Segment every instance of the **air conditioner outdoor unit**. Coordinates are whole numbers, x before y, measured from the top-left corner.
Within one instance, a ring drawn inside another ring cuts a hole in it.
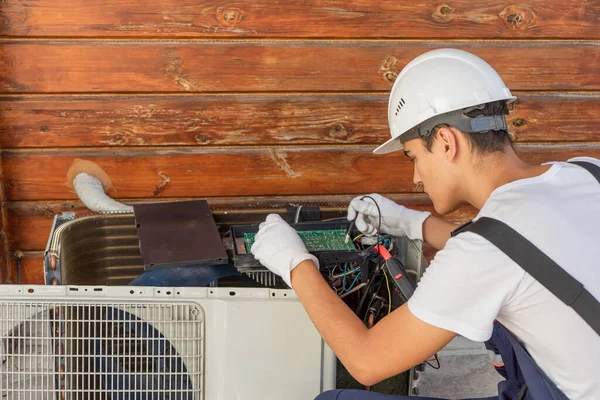
[[[135,244],[135,225],[131,214],[73,218],[66,216],[56,217],[45,256],[46,285],[1,285],[0,291],[0,397],[8,399],[165,399],[247,400],[312,399],[321,392],[335,387],[335,356],[324,343],[292,290],[263,287],[258,283],[253,287],[173,287],[123,286],[143,270]]]

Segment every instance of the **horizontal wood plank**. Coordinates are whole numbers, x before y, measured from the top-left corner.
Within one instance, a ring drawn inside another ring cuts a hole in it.
[[[9,148],[109,146],[206,146],[316,144],[380,144],[390,136],[387,121],[387,94],[366,94],[344,95],[332,93],[317,95],[252,95],[140,96],[30,96],[19,98],[10,96],[0,97],[0,148]],[[508,121],[517,142],[573,141],[595,141],[598,137],[597,128],[600,124],[600,95],[544,94],[519,94]]]
[[[539,142],[596,141],[600,140],[598,132],[600,101],[600,96],[596,94],[587,96],[556,93],[551,95],[523,94],[519,96],[513,107],[514,111],[508,117],[509,128],[514,134],[514,141],[519,142]]]
[[[600,61],[600,46],[594,42],[456,42],[337,42],[331,41],[309,42],[194,42],[176,43],[154,42],[58,41],[7,41],[0,46],[0,91],[17,93],[160,92],[339,91],[388,91],[399,72],[406,63],[423,52],[440,47],[457,47],[473,52],[493,64],[511,90],[600,90],[600,75],[596,66]]]
[[[324,94],[319,96],[285,95],[159,96],[61,97],[29,97],[18,99],[11,97],[0,97],[0,148],[40,147],[121,146],[174,145],[195,145],[206,146],[306,144],[344,144],[377,143],[383,141],[389,134],[387,122],[387,95],[355,95]]]
[[[237,223],[257,223],[262,220],[267,213],[283,211],[288,205],[319,206],[322,211],[322,218],[339,217],[345,216],[348,203],[355,196],[349,195],[342,196],[317,196],[308,197],[304,196],[261,198],[209,199],[209,203],[217,223],[232,223],[232,221],[246,221]],[[10,221],[10,247],[14,253],[15,250],[28,251],[41,250],[45,248],[50,232],[54,216],[66,211],[73,212],[80,216],[90,213],[79,201],[44,201],[42,202],[15,202],[7,204],[8,217]],[[425,194],[405,195],[393,195],[387,195],[397,202],[411,208],[426,211],[434,211],[430,201]],[[445,217],[446,219],[460,223],[472,218],[476,213],[474,208],[465,206]],[[153,199],[133,199],[129,204],[151,201]],[[180,201],[183,199],[160,199],[157,201]]]
[[[7,212],[5,207],[6,203],[4,198],[4,194],[3,185],[0,185],[0,232],[0,283],[6,282],[8,277],[10,267],[9,264],[9,246],[8,239],[10,228],[10,224],[8,220]]]
[[[414,188],[412,181],[413,167],[406,157],[398,153],[376,156],[372,154],[372,146],[339,146],[335,147],[279,147],[273,148],[251,147],[227,148],[180,148],[39,150],[6,150],[2,157],[7,200],[15,200],[74,199],[75,195],[65,187],[66,172],[76,157],[96,162],[108,173],[117,189],[116,198],[191,197],[314,195],[374,192],[395,193],[412,192]],[[551,160],[563,160],[580,155],[600,157],[600,144],[575,145],[519,145],[516,150],[527,162],[538,163]]]
[[[34,37],[38,36],[125,37],[137,36],[144,37],[338,37],[444,38],[448,37],[469,38],[477,37],[490,38],[504,37],[509,38],[583,38],[598,37],[597,24],[600,8],[597,2],[580,0],[550,1],[534,0],[515,2],[478,0],[471,1],[459,0],[448,3],[423,1],[409,2],[382,0],[375,2],[367,0],[313,0],[290,3],[274,0],[253,1],[249,0],[200,2],[192,0],[155,0],[151,1],[113,0],[54,0],[50,2],[32,0],[4,1],[0,14],[2,21],[0,35]]]

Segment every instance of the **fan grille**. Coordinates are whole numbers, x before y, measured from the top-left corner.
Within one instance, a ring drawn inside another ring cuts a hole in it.
[[[0,301],[0,395],[4,399],[120,399],[124,398],[149,399],[202,399],[204,314],[201,308],[195,303],[156,303],[148,304],[129,302],[125,303],[75,302],[60,301],[52,302],[22,302]]]

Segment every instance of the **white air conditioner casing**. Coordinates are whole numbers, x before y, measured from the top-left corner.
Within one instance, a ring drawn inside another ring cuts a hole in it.
[[[279,290],[264,288],[181,288],[114,286],[66,286],[0,285],[0,302],[0,397],[7,399],[69,399],[129,397],[132,393],[148,395],[134,398],[202,399],[209,400],[251,400],[312,399],[323,391],[335,388],[335,356],[318,334],[292,290]],[[144,380],[152,380],[166,364],[172,365],[177,355],[185,365],[185,372],[178,373],[189,378],[190,386],[164,385],[150,389],[141,387]],[[148,354],[148,347],[164,349],[167,355]],[[106,389],[106,383],[117,376],[122,380]],[[114,369],[117,364],[125,367],[121,370]],[[148,326],[156,330],[149,333]],[[145,337],[138,337],[143,330]],[[155,335],[159,331],[164,338]]]

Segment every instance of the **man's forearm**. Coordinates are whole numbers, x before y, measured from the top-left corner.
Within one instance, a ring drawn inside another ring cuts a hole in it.
[[[423,237],[424,241],[436,249],[439,250],[443,249],[447,241],[451,236],[451,232],[458,227],[458,225],[435,216],[431,215],[423,222]]]

